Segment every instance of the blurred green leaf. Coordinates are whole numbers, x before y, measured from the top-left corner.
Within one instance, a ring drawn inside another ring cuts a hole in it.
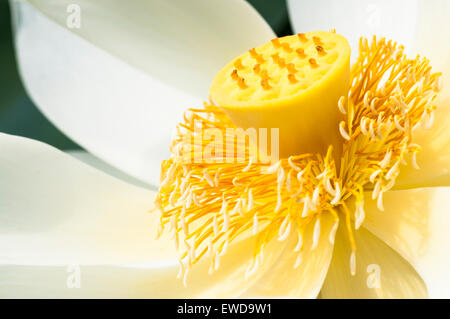
[[[287,8],[286,0],[247,0],[264,18],[272,28],[279,37],[292,34],[292,29],[290,25]]]

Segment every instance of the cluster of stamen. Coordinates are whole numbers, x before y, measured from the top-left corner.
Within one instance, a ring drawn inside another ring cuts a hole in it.
[[[407,59],[403,54],[403,47],[384,39],[377,40],[375,36],[370,46],[365,38],[360,40],[360,55],[352,70],[352,86],[347,98],[341,98],[338,106],[344,116],[339,128],[345,142],[340,176],[348,182],[348,190],[358,187],[372,188],[372,198],[377,200],[379,209],[383,210],[383,193],[392,188],[399,173],[401,163],[406,165],[409,157],[414,167],[418,168],[416,161],[416,155],[420,148],[417,144],[413,143],[414,131],[421,127],[426,129],[431,126],[433,119],[433,112],[436,107],[433,103],[439,90],[439,83],[440,73],[431,73],[428,59],[418,56],[414,59]],[[343,107],[346,99],[348,100],[347,107]]]
[[[172,233],[176,246],[182,250],[180,259],[182,275],[186,276],[190,267],[204,257],[211,259],[210,272],[219,268],[220,258],[225,252],[231,241],[246,232],[250,232],[257,237],[253,263],[249,266],[247,274],[249,277],[263,261],[263,249],[273,238],[283,242],[290,235],[295,233],[298,239],[295,251],[301,261],[304,228],[311,222],[315,222],[315,237],[319,238],[321,213],[330,212],[335,216],[336,230],[339,220],[338,215],[334,208],[341,199],[341,182],[336,177],[336,168],[333,159],[331,146],[325,158],[318,154],[304,154],[287,158],[273,164],[262,164],[251,159],[249,145],[233,145],[244,149],[246,161],[228,164],[223,157],[215,157],[212,164],[207,162],[193,163],[193,159],[209,145],[213,140],[203,138],[200,146],[188,142],[196,139],[195,123],[199,121],[205,125],[204,129],[211,128],[220,129],[226,137],[227,129],[234,127],[222,110],[208,103],[204,109],[189,109],[185,115],[185,122],[178,126],[179,135],[173,142],[171,149],[174,156],[163,163],[162,181],[158,199],[158,203],[161,210],[161,231],[166,228]],[[332,235],[329,241],[335,241]]]
[[[203,258],[209,258],[211,262],[211,272],[219,268],[220,258],[233,240],[249,232],[257,238],[252,262],[249,266],[247,275],[252,275],[263,262],[263,249],[272,240],[284,241],[290,236],[295,236],[299,239],[293,253],[302,259],[305,230],[308,225],[314,225],[312,250],[316,248],[321,228],[321,219],[324,214],[331,214],[336,222],[329,235],[329,239],[333,244],[340,220],[347,231],[352,252],[349,257],[350,271],[353,275],[356,270],[356,245],[353,232],[361,226],[365,218],[364,203],[364,192],[371,191],[372,198],[377,200],[379,209],[383,211],[383,193],[392,188],[402,164],[412,161],[412,165],[417,167],[415,156],[421,147],[413,142],[414,131],[420,127],[427,128],[432,124],[435,98],[439,88],[439,73],[432,73],[427,58],[407,59],[403,54],[403,48],[394,42],[374,38],[370,45],[366,39],[360,40],[360,56],[351,71],[351,88],[347,96],[340,99],[337,106],[342,114],[342,121],[336,131],[340,132],[345,141],[339,171],[330,146],[326,155],[314,154],[294,155],[272,164],[262,164],[250,157],[249,145],[241,145],[232,139],[233,147],[244,148],[245,161],[228,163],[219,155],[212,161],[193,162],[192,158],[204,152],[212,140],[203,137],[201,145],[194,145],[192,141],[198,133],[195,127],[197,121],[202,121],[204,129],[213,128],[227,135],[227,128],[235,127],[221,108],[209,103],[202,109],[191,109],[186,112],[184,122],[178,125],[178,133],[171,146],[173,156],[162,163],[162,181],[157,201],[161,213],[160,232],[166,230],[172,233],[176,245],[180,250],[181,275],[186,279],[189,268]],[[261,69],[262,57],[254,50],[249,53],[258,61],[253,68],[255,73],[261,75],[261,86],[270,87],[267,70]],[[234,81],[241,81],[238,72],[241,66],[240,60],[236,60],[231,75]],[[287,63],[289,82],[295,83],[296,66]],[[325,54],[320,39],[314,38],[318,54]],[[276,48],[282,48],[283,44],[275,38],[271,44]],[[279,65],[285,62],[275,55],[272,59]],[[304,34],[298,34],[299,41],[304,42],[308,40]],[[311,57],[309,62],[313,67],[317,62]],[[350,199],[354,199],[355,207],[349,205]]]

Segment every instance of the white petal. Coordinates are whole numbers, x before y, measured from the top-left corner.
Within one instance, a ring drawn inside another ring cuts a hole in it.
[[[80,161],[107,174],[115,177],[127,183],[135,185],[140,187],[152,189],[157,191],[157,187],[152,186],[145,183],[128,175],[116,168],[110,165],[88,152],[81,150],[69,150],[64,152],[68,154]]]
[[[0,264],[42,265],[47,264],[69,264],[146,263],[164,261],[176,262],[173,244],[167,240],[154,241],[158,220],[158,214],[147,212],[152,208],[155,193],[125,183],[92,168],[49,146],[39,142],[23,138],[0,134],[0,177]]]
[[[172,242],[164,238],[155,240],[158,215],[147,213],[153,206],[154,193],[125,183],[94,169],[43,143],[23,138],[0,134],[0,174],[3,178],[0,187],[0,297],[81,297],[85,298],[162,297],[238,297],[265,274],[265,268],[261,267],[253,276],[244,281],[246,270],[252,259],[255,237],[245,237],[230,246],[221,260],[219,270],[208,276],[210,260],[205,258],[191,268],[185,289],[182,280],[177,279],[178,263]],[[285,244],[274,241],[265,248],[265,265],[270,268],[279,258]],[[76,288],[77,280],[73,281],[79,269],[81,288]],[[70,288],[68,281],[76,286]]]
[[[321,230],[317,245],[313,250],[314,222],[309,225],[304,235],[304,241],[302,251],[298,252],[294,252],[298,239],[296,234],[290,235],[290,243],[286,246],[282,252],[282,258],[271,267],[266,268],[266,274],[252,287],[242,296],[247,297],[266,297],[270,298],[277,297],[312,298],[317,297],[327,273],[333,251],[333,244],[330,244],[329,235],[336,221],[328,214],[323,214],[321,218]],[[301,256],[299,260],[297,256]]]
[[[382,241],[365,229],[361,228],[355,232],[355,238],[357,246],[356,254],[352,256],[351,250],[346,230],[340,227],[336,240],[336,243],[331,264],[321,292],[321,298],[360,298],[364,299],[375,298],[425,298],[427,295],[427,289],[422,279],[410,264],[397,253]],[[353,261],[355,273],[351,276],[351,267]]]
[[[367,218],[362,225],[383,240],[412,264],[425,281],[431,298],[450,298],[450,276],[449,272],[450,266],[450,187],[443,188],[428,188],[392,191],[386,192],[384,196],[385,212],[379,212],[374,201],[368,201],[366,205]]]
[[[417,19],[417,0],[400,0],[394,1],[376,0],[368,2],[357,0],[342,0],[338,1],[328,0],[322,0],[305,2],[292,0],[288,0],[288,6],[290,17],[296,32],[305,32],[315,30],[329,30],[334,27],[337,32],[347,37],[351,45],[353,52],[357,52],[359,37],[362,36],[370,37],[374,34],[382,36],[389,36],[397,40],[401,40],[406,45],[411,41],[414,34],[410,31],[413,29]]]
[[[161,298],[175,296],[182,297],[182,292],[185,291],[180,280],[176,280],[177,265],[166,267],[144,268],[122,266],[82,265],[72,265],[4,265],[0,266],[0,298]]]
[[[371,38],[374,34],[381,37],[385,37],[398,41],[405,46],[406,52],[414,54],[419,53],[424,55],[431,59],[432,65],[441,71],[446,72],[450,69],[450,59],[448,55],[450,44],[439,36],[443,30],[449,30],[450,24],[448,17],[450,13],[450,3],[446,0],[398,0],[394,1],[384,0],[361,1],[357,0],[327,0],[305,1],[288,0],[288,8],[291,21],[296,32],[305,32],[315,30],[329,30],[334,27],[337,32],[347,37],[351,46],[354,59],[358,49],[359,37],[363,36]],[[447,74],[447,79],[450,79],[450,75]],[[429,36],[434,34],[438,36]]]
[[[199,106],[208,96],[208,88],[215,73],[231,59],[246,50],[267,41],[274,35],[271,29],[249,4],[241,0],[220,1],[198,0],[154,1],[134,0],[125,2],[121,0],[75,1],[81,7],[81,28],[70,28],[66,23],[72,13],[67,12],[68,5],[75,2],[68,0],[53,0],[11,1],[15,25],[15,36],[18,60],[25,85],[33,100],[50,120],[61,130],[93,154],[133,176],[157,185],[159,177],[160,161],[168,156],[168,147],[171,135],[185,108]]]
[[[157,265],[151,264],[139,266],[95,265],[74,264],[68,265],[6,265],[0,266],[0,298],[164,298],[235,298],[239,296],[251,285],[262,276],[262,271],[244,281],[245,272],[250,260],[254,243],[253,239],[248,239],[235,244],[231,245],[228,251],[221,259],[221,265],[217,271],[208,276],[209,260],[205,259],[191,268],[187,278],[187,287],[183,287],[183,281],[177,278],[178,263]],[[276,243],[274,247],[268,247],[266,254],[270,263],[280,256],[280,244]]]

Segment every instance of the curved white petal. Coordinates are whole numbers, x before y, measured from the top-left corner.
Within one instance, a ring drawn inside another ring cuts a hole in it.
[[[177,288],[180,296],[180,290],[184,290],[180,280],[176,280],[177,265],[162,267],[147,268],[127,266],[67,264],[69,265],[0,265],[0,298],[110,298],[160,298],[177,296],[176,291],[165,290]],[[155,284],[155,278],[159,284]],[[166,284],[162,285],[163,280]]]
[[[187,278],[187,289],[183,285],[183,281],[176,278],[179,266],[173,242],[164,237],[155,241],[156,230],[159,215],[147,212],[153,205],[154,193],[125,183],[84,164],[43,143],[0,133],[0,174],[2,178],[0,185],[0,297],[94,297],[98,298],[111,297],[238,297],[264,275],[265,269],[261,268],[245,281],[245,273],[252,260],[255,237],[243,238],[230,246],[227,252],[221,259],[219,270],[208,276],[210,261],[207,257],[192,267]],[[267,246],[265,252],[265,265],[269,267],[278,260],[285,244],[275,241]],[[79,281],[82,288],[76,288]]]
[[[444,30],[449,30],[450,24],[448,17],[450,13],[450,3],[446,0],[398,0],[394,1],[384,0],[361,1],[357,0],[328,0],[306,1],[288,0],[288,8],[291,21],[296,32],[305,32],[315,30],[328,30],[335,27],[337,32],[347,37],[351,45],[354,58],[357,52],[359,37],[364,36],[370,38],[374,35],[387,37],[403,44],[407,48],[405,52],[413,54],[419,53],[428,57],[436,69],[445,72],[450,71],[450,59],[448,55],[450,48],[450,43],[442,39],[441,35]],[[450,79],[450,73],[445,76],[448,84]]]
[[[395,1],[383,0],[375,0],[370,2],[357,0],[342,0],[338,1],[330,0],[320,0],[312,2],[305,2],[293,0],[288,0],[288,8],[291,21],[296,32],[305,32],[315,30],[329,30],[336,27],[337,32],[345,36],[349,41],[353,52],[356,53],[360,36],[370,37],[374,34],[382,36],[388,36],[405,44],[411,43],[414,35],[415,24],[417,20],[418,8],[417,8],[419,0],[399,0]]]
[[[116,168],[103,161],[91,153],[87,152],[83,150],[70,150],[64,152],[70,155],[80,161],[107,174],[115,177],[127,183],[137,186],[150,189],[156,190],[157,188],[141,181],[128,175]]]
[[[230,246],[229,250],[221,259],[220,269],[208,276],[209,260],[204,259],[192,267],[187,276],[187,286],[185,287],[182,279],[177,278],[178,264],[145,264],[137,266],[129,265],[89,265],[81,264],[59,265],[0,265],[0,298],[125,298],[235,298],[241,295],[247,288],[260,278],[264,272],[260,271],[246,280],[245,273],[251,259],[254,241],[251,237]],[[266,261],[270,264],[281,257],[282,245],[276,243],[267,247],[266,254]]]
[[[284,249],[279,260],[272,266],[266,269],[265,275],[242,296],[247,297],[265,297],[269,298],[278,297],[307,298],[316,298],[319,293],[328,271],[329,265],[332,257],[334,244],[330,240],[330,234],[335,225],[335,221],[333,217],[328,214],[322,214],[320,222],[320,234],[315,245],[314,236],[315,222],[310,224],[306,230],[302,238],[303,247],[300,253],[294,251],[298,243],[298,235],[293,233],[290,237],[290,242]]]
[[[215,73],[231,59],[247,49],[267,41],[274,36],[273,31],[248,3],[241,0],[220,1],[200,0],[187,1],[143,0],[100,0],[96,1],[42,0],[18,1],[10,0],[13,9],[17,55],[23,80],[28,91],[35,102],[48,118],[62,131],[93,154],[133,176],[155,185],[159,182],[160,161],[167,157],[171,134],[186,108],[200,105],[208,96],[208,88]],[[76,23],[77,8],[80,8],[80,29]]]
[[[148,212],[153,206],[154,192],[127,184],[90,167],[51,147],[39,142],[15,136],[0,134],[0,224],[0,264],[40,265],[73,263],[78,264],[137,263],[167,261],[176,262],[173,244],[167,240],[155,241],[158,219],[158,214]]]
[[[391,248],[382,241],[365,229],[361,228],[355,232],[355,239],[357,246],[355,257],[355,273],[353,277],[351,274],[351,250],[348,238],[347,231],[341,228],[338,232],[336,243],[331,264],[321,292],[321,298],[356,298],[360,299],[383,298],[423,298],[427,297],[427,289],[422,279],[410,264]]]
[[[431,298],[449,298],[450,294],[450,231],[450,187],[443,188],[427,188],[392,191],[386,192],[384,196],[384,209],[383,213],[377,209],[376,203],[370,200],[369,194],[365,197],[369,200],[366,206],[366,218],[363,225],[393,248],[412,264],[425,281]]]

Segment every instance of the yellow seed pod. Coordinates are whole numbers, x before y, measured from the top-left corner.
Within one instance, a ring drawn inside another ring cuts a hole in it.
[[[280,155],[284,157],[307,152],[325,152],[329,144],[337,146],[341,144],[339,140],[339,123],[340,115],[337,105],[339,98],[347,93],[349,87],[350,59],[350,46],[343,36],[331,32],[318,31],[275,39],[257,48],[253,48],[229,63],[217,74],[210,89],[210,96],[216,104],[222,107],[237,126],[245,128],[279,128]]]

